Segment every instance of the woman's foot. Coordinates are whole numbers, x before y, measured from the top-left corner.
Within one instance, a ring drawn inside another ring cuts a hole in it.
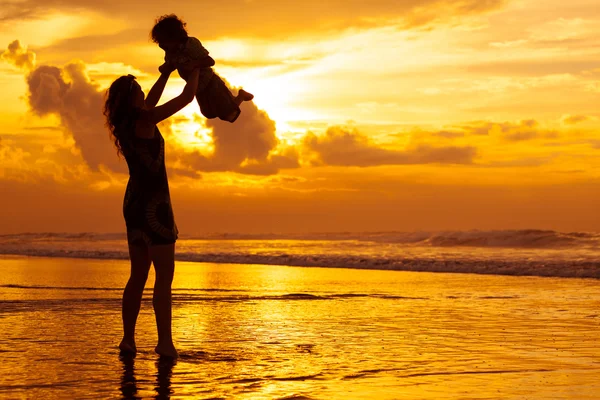
[[[254,96],[254,95],[242,89],[240,89],[237,96],[240,100],[245,101],[249,101],[253,100]]]
[[[155,348],[155,352],[162,357],[169,357],[167,358],[177,359],[179,355],[173,344],[174,343],[163,344],[159,343]]]
[[[137,349],[134,341],[132,340],[128,340],[124,338],[121,342],[119,346],[120,352],[123,354],[131,354],[135,355],[137,351]]]

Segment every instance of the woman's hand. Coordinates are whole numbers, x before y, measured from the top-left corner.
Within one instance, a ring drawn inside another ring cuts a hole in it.
[[[173,62],[166,62],[160,66],[158,68],[160,73],[163,74],[169,74],[175,70],[176,68]]]

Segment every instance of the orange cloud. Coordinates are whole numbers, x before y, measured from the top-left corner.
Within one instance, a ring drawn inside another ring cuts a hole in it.
[[[17,134],[4,134],[0,139],[0,180],[18,181],[34,185],[44,180],[51,180],[59,183],[77,185],[84,187],[91,183],[94,179],[102,178],[102,172],[90,176],[90,170],[82,161],[80,152],[73,148],[73,138],[61,138],[61,133],[52,132],[46,127],[36,127]],[[32,131],[37,130],[34,134],[26,131]]]
[[[244,173],[263,175],[275,174],[282,168],[297,168],[299,165],[297,153],[290,149],[279,154],[274,153],[280,142],[275,134],[276,130],[275,122],[271,120],[266,112],[261,110],[253,102],[242,105],[243,112],[233,125],[216,119],[206,121],[206,126],[211,128],[211,135],[214,147],[213,153],[207,156],[195,152],[189,159],[194,167],[203,171],[233,171]]]
[[[409,147],[404,150],[392,150],[378,147],[370,142],[368,137],[362,134],[356,129],[349,129],[336,126],[328,128],[324,136],[318,136],[309,132],[304,139],[303,145],[312,155],[313,163],[317,165],[358,166],[362,167],[386,165],[429,164],[435,163],[446,164],[471,164],[477,152],[475,147],[469,146],[462,147],[454,146],[436,147],[425,144],[418,144]]]
[[[451,139],[463,137],[465,136],[465,134],[461,132],[452,131],[448,130],[443,130],[441,131],[433,132],[432,135],[438,137],[447,139]]]
[[[259,2],[240,0],[204,3],[200,8],[197,2],[192,0],[180,0],[177,4],[177,12],[190,21],[199,21],[191,29],[205,37],[216,37],[230,35],[237,35],[270,37],[274,34],[310,33],[344,29],[361,26],[379,26],[385,21],[409,27],[419,27],[435,22],[446,22],[467,16],[480,14],[501,8],[508,0],[373,0],[369,1],[357,0],[306,0],[300,3],[294,0],[263,0]],[[82,0],[22,0],[17,5],[4,10],[4,21],[40,18],[51,11],[76,12],[83,10],[90,10],[114,16],[121,16],[151,25],[153,18],[166,12],[163,1],[146,1],[142,9],[137,2],[124,2],[117,0],[96,1]]]
[[[126,165],[117,158],[115,150],[110,143],[102,112],[104,94],[100,87],[88,79],[85,65],[80,62],[73,62],[62,68],[51,66],[41,66],[32,71],[27,77],[29,106],[34,113],[40,116],[53,115],[58,116],[62,125],[73,136],[76,145],[89,167],[97,171],[103,165],[117,172],[127,172]]]
[[[539,123],[535,120],[522,120],[518,123],[506,122],[501,123],[491,122],[476,122],[463,127],[467,134],[472,135],[483,135],[496,136],[506,141],[515,142],[530,140],[540,138],[548,138],[552,139],[558,137],[558,133],[552,130],[548,130],[540,128]]]
[[[9,63],[21,68],[28,70],[30,70],[34,68],[36,60],[36,56],[35,53],[22,46],[19,40],[15,40],[9,44],[7,49],[1,54],[1,58]]]
[[[276,128],[275,123],[265,111],[259,109],[255,104],[250,102],[242,105],[242,112],[234,124],[215,119],[206,120],[200,115],[195,116],[196,121],[210,129],[211,146],[213,150],[209,154],[197,150],[191,151],[173,141],[167,139],[167,146],[170,160],[176,160],[170,165],[170,169],[176,168],[179,175],[190,177],[197,177],[199,172],[223,172],[227,171],[253,175],[268,175],[277,174],[282,168],[299,168],[299,154],[295,148],[282,145],[276,135]],[[173,135],[173,126],[178,123],[190,121],[181,117],[175,117],[161,124],[163,135],[168,138]]]
[[[569,125],[573,125],[590,120],[590,117],[585,115],[565,115],[562,119],[563,123]]]
[[[32,111],[38,116],[57,115],[63,127],[73,136],[76,145],[88,166],[97,172],[103,165],[116,172],[127,172],[126,164],[116,157],[116,151],[109,140],[102,109],[104,98],[104,91],[86,75],[86,65],[82,62],[72,62],[63,67],[42,65],[30,72],[27,77],[28,91],[28,103]],[[186,176],[196,176],[195,171],[233,171],[243,173],[265,175],[277,173],[280,168],[295,168],[299,166],[298,155],[293,149],[277,149],[279,142],[275,134],[275,122],[271,120],[266,112],[258,109],[254,103],[243,104],[243,112],[234,125],[218,120],[206,120],[205,125],[211,129],[214,152],[208,155],[187,152],[182,148],[178,148],[173,156],[192,169],[180,168],[177,173]]]

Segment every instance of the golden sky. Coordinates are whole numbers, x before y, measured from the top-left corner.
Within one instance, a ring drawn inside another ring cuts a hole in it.
[[[216,71],[234,87],[243,87],[257,95],[253,104],[245,103],[235,125],[202,118],[195,101],[160,127],[167,142],[167,162],[176,219],[182,233],[486,229],[513,229],[600,230],[600,134],[600,8],[595,0],[371,0],[290,1],[282,0],[203,2],[184,0],[166,8],[163,1],[8,0],[0,11],[0,44],[5,48],[0,65],[0,116],[3,122],[0,132],[0,233],[31,231],[123,231],[121,205],[128,172],[108,138],[101,111],[105,88],[118,76],[133,72],[147,92],[158,75],[163,52],[148,39],[155,16],[174,12],[187,21],[190,34],[200,39],[216,61]],[[178,95],[184,83],[174,72],[162,100]]]

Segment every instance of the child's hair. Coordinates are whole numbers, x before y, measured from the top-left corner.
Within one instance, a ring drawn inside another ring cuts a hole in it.
[[[168,37],[180,39],[182,40],[187,38],[188,34],[186,28],[186,23],[174,14],[159,16],[155,21],[155,24],[151,32],[151,37],[154,43],[158,43],[160,39]]]

